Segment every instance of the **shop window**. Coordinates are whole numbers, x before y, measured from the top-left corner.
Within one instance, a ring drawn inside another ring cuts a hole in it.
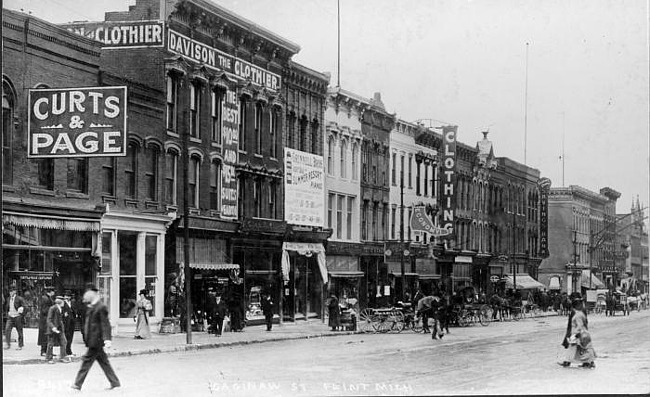
[[[156,285],[158,281],[157,272],[157,251],[158,237],[154,235],[147,235],[145,239],[145,289],[149,290],[149,295],[153,308],[153,309],[150,313],[151,316],[156,316],[156,311],[155,300]]]
[[[212,141],[220,145],[222,144],[222,112],[224,101],[224,90],[220,89],[214,89],[211,94],[212,99],[211,104],[211,137]]]
[[[221,195],[220,193],[221,171],[221,164],[217,161],[213,161],[210,165],[210,209],[215,210],[220,210],[220,199]]]
[[[38,177],[37,179],[38,187],[43,189],[50,190],[54,190],[54,159],[35,159],[34,161],[37,166]]]
[[[125,161],[125,196],[128,198],[136,198],[137,192],[136,177],[137,163],[137,159],[138,149],[136,143],[129,143],[127,147],[127,155]]]
[[[85,194],[88,192],[87,188],[88,158],[71,158],[67,160],[67,186],[68,190]]]
[[[115,157],[106,157],[103,159],[102,170],[102,194],[110,196],[115,196],[115,177],[116,161],[117,161]]]
[[[177,201],[177,172],[178,154],[175,150],[170,150],[166,152],[165,163],[165,202],[172,205],[176,205]]]
[[[190,136],[195,138],[200,139],[201,101],[201,87],[198,82],[190,83],[190,129]]]
[[[177,123],[177,112],[178,80],[174,77],[168,74],[167,79],[167,87],[166,110],[166,122],[167,130],[174,132],[176,131]]]
[[[101,266],[100,272],[97,278],[98,287],[103,303],[106,304],[110,314],[110,292],[112,276],[112,254],[111,256],[112,248],[113,234],[110,232],[102,232],[102,243]]]
[[[118,232],[118,239],[119,265],[119,290],[120,318],[132,318],[135,314],[136,309],[137,287],[137,233],[133,232]]]
[[[14,126],[13,119],[14,121],[15,103],[16,99],[12,88],[8,82],[3,80],[2,109],[2,149],[3,161],[2,166],[3,184],[8,185],[13,184],[13,160]]]
[[[145,152],[146,153],[145,178],[145,186],[147,194],[147,199],[153,201],[157,201],[158,197],[158,189],[157,185],[158,177],[159,151],[158,147],[154,145],[150,145]]]

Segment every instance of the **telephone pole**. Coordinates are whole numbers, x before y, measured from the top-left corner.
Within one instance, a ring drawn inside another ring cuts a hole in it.
[[[401,299],[403,302],[405,295],[405,286],[406,282],[405,277],[404,248],[404,173],[403,168],[400,173],[400,233],[400,260],[401,282]]]

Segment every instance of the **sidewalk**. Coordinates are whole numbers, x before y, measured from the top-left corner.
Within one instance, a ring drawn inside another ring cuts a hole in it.
[[[265,326],[250,326],[245,328],[243,332],[227,332],[220,337],[204,332],[192,332],[192,344],[187,345],[185,333],[173,334],[160,334],[152,331],[152,338],[145,340],[133,340],[134,333],[124,333],[113,337],[111,349],[106,349],[108,356],[112,357],[205,349],[268,342],[290,340],[354,334],[356,332],[344,331],[331,331],[329,327],[319,319],[304,321],[299,321],[295,323],[274,324],[272,331],[267,332]],[[24,330],[25,345],[22,350],[16,350],[17,342],[12,342],[11,350],[3,350],[3,365],[33,364],[46,363],[45,357],[40,356],[40,347],[36,345],[38,329],[29,328]],[[79,361],[86,350],[80,332],[76,332],[73,339],[72,351],[76,356],[72,357],[72,361]],[[54,352],[58,353],[58,348],[54,348]],[[16,335],[15,329],[12,334]]]

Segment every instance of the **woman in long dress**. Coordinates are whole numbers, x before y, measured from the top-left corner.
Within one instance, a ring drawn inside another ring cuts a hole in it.
[[[151,337],[149,322],[149,311],[152,310],[152,305],[148,298],[148,291],[144,289],[140,291],[138,299],[136,303],[136,332],[135,339],[147,339]]]
[[[565,360],[560,364],[565,367],[569,367],[573,363],[577,363],[586,368],[595,368],[595,362],[596,354],[591,341],[591,336],[588,330],[588,322],[586,313],[584,309],[582,299],[574,299],[572,303],[572,310],[568,321],[566,334],[562,344],[567,350],[567,354]]]
[[[328,324],[331,328],[332,331],[336,331],[340,325],[340,313],[339,302],[335,294],[332,293],[327,303],[329,318]]]

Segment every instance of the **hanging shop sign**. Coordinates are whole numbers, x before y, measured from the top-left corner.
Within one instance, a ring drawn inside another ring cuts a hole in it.
[[[551,180],[548,178],[541,178],[538,182],[540,189],[540,230],[539,228],[540,240],[539,253],[540,257],[545,258],[549,256],[548,241],[548,197],[551,185]]]
[[[324,226],[324,199],[325,195],[324,186],[323,157],[321,156],[285,147],[284,153],[285,169],[285,219],[289,224],[316,226]]]
[[[221,205],[221,217],[228,219],[237,219],[238,215],[238,197],[236,171],[235,168],[238,162],[239,134],[239,124],[240,120],[239,107],[239,100],[235,91],[226,91],[222,107],[222,146],[223,160],[222,164]]]
[[[445,236],[450,234],[450,230],[443,228],[436,227],[433,222],[430,218],[426,213],[424,206],[416,206],[413,210],[410,221],[410,226],[412,231],[417,232],[424,232],[429,234],[433,236]]]
[[[252,83],[273,91],[279,91],[281,87],[281,80],[280,76],[265,69],[195,40],[169,29],[167,47],[169,51],[218,71],[224,71],[241,80],[250,80]]]
[[[27,157],[32,158],[126,156],[127,106],[127,87],[106,87],[29,89],[28,146]]]
[[[103,49],[137,48],[160,47],[164,46],[164,22],[155,20],[144,20],[140,21],[126,21],[114,22],[110,21],[100,22],[88,22],[64,24],[63,27],[69,31],[101,43]]]
[[[449,235],[454,233],[453,226],[455,218],[455,210],[456,162],[456,154],[457,126],[445,126],[442,133],[443,143],[442,163],[441,206],[442,221],[441,223],[443,228],[449,231]]]

